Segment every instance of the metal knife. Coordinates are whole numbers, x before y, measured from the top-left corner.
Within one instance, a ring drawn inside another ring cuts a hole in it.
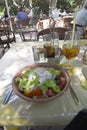
[[[70,84],[70,89],[71,95],[76,105],[79,105],[80,103],[78,98],[74,90]]]

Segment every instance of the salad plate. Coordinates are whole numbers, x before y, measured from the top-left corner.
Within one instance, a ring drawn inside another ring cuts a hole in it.
[[[25,67],[17,72],[13,79],[12,84],[13,90],[17,96],[18,95],[21,98],[27,101],[36,102],[43,102],[51,100],[60,96],[66,91],[68,87],[70,82],[70,78],[67,72],[60,66],[56,64],[52,63],[36,63]]]

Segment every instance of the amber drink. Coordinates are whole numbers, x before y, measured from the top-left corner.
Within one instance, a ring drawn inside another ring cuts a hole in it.
[[[79,53],[80,49],[80,36],[78,32],[77,31],[71,32],[73,31],[67,31],[66,33],[65,31],[65,36],[63,45],[62,50],[64,55],[68,61],[67,62],[67,67],[66,65],[65,69],[72,69],[73,67],[73,62],[74,64],[73,59],[76,58]]]
[[[68,60],[71,60],[76,57],[79,53],[79,47],[78,46],[74,46],[70,47],[65,44],[63,47],[63,52],[65,56]]]

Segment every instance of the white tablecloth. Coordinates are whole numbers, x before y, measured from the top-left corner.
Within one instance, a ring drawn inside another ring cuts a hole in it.
[[[3,105],[2,102],[3,98],[6,93],[11,87],[12,80],[17,71],[23,67],[34,63],[33,53],[32,52],[32,48],[30,45],[40,44],[41,45],[43,43],[39,42],[34,42],[36,43],[30,42],[26,42],[24,43],[18,43],[14,44],[8,52],[4,55],[0,61],[0,103],[0,125],[44,125],[61,125],[66,126],[81,109],[86,108],[87,108],[87,90],[85,90],[80,86],[81,75],[85,74],[86,77],[87,75],[87,66],[83,65],[81,62],[80,54],[74,61],[75,66],[72,73],[71,80],[72,86],[75,91],[80,103],[77,105],[74,101],[71,95],[69,87],[67,90],[64,94],[59,97],[47,102],[41,103],[34,103],[25,101],[22,99],[21,99],[13,93],[7,105]]]

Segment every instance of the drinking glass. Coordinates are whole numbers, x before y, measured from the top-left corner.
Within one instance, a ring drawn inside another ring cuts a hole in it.
[[[55,57],[55,46],[54,39],[56,38],[57,39],[58,38],[58,34],[56,32],[52,32],[49,34],[45,34],[43,37],[43,41],[45,41],[44,45],[45,53],[45,58],[51,58]]]
[[[68,62],[67,66],[68,68],[72,66],[72,61],[76,56],[77,58],[78,53],[79,55],[80,45],[80,36],[77,32],[76,30],[74,33],[71,31],[67,31],[65,34],[64,43],[62,48],[64,56],[66,57],[67,60],[68,58]]]
[[[44,50],[42,45],[36,45],[32,46],[32,48],[34,60],[35,63],[44,62],[45,62],[44,54]]]
[[[54,61],[58,61],[57,60],[59,57],[59,48],[58,50],[59,46],[59,34],[56,32],[52,32],[49,34],[47,34],[43,36],[43,41],[45,41],[44,44],[44,55],[46,59],[47,57],[48,61],[52,61],[52,63],[54,59]]]
[[[87,39],[84,39],[80,40],[81,45],[80,43],[80,48],[82,51],[82,55],[80,56],[82,56],[81,60],[82,60],[83,65],[87,65]]]

